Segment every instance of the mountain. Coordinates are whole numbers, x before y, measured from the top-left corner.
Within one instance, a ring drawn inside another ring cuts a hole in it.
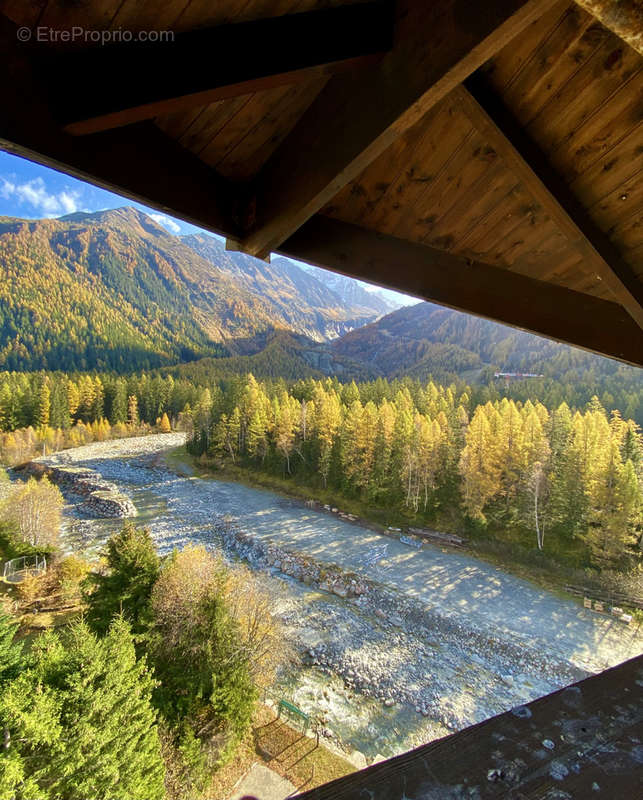
[[[496,372],[535,373],[554,378],[592,373],[599,375],[625,375],[642,380],[643,371],[622,365],[618,362],[528,333],[426,302],[395,310],[377,321],[349,333],[330,345],[334,354],[363,364],[384,377],[409,376],[424,380],[430,375],[439,378],[457,376],[471,382],[486,380]]]
[[[328,376],[336,376],[341,380],[367,381],[376,378],[377,374],[369,367],[333,352],[330,344],[315,342],[300,334],[284,331],[271,331],[258,336],[245,349],[245,354],[218,358],[208,358],[167,368],[164,372],[178,378],[183,378],[206,384],[214,378],[225,378],[250,372],[258,379],[281,378],[287,380],[296,380],[310,377],[318,379]]]
[[[146,369],[235,351],[234,340],[251,341],[260,333],[276,329],[291,329],[319,342],[338,336],[377,317],[361,308],[347,310],[333,292],[288,261],[285,272],[239,253],[227,253],[213,237],[191,237],[189,243],[171,234],[140,210],[128,207],[92,213],[76,213],[57,219],[31,220],[0,217],[0,369]]]
[[[181,237],[172,235],[143,212],[129,207],[92,213],[75,213],[59,219],[31,220],[0,217],[0,370],[115,370],[121,372],[190,363],[179,370],[229,374],[251,370],[259,376],[293,378],[334,374],[343,380],[409,376],[424,380],[430,375],[442,381],[457,378],[476,384],[487,384],[495,371],[543,373],[551,384],[554,380],[595,393],[625,397],[622,408],[640,403],[643,372],[540,337],[428,303],[405,306],[381,317],[382,300],[355,281],[320,270],[299,267],[285,258],[266,263],[237,252],[227,252],[218,238],[203,234]]]
[[[253,295],[261,297],[275,322],[275,326],[293,330],[317,341],[323,341],[335,338],[380,316],[382,312],[355,302],[346,302],[312,274],[303,270],[288,259],[280,258],[268,263],[239,252],[225,250],[223,243],[215,237],[205,234],[182,236],[183,242]]]
[[[302,267],[308,274],[313,276],[337,295],[344,306],[356,308],[360,307],[375,314],[379,317],[401,307],[402,303],[394,300],[390,297],[385,296],[384,290],[367,290],[358,280],[323,269],[308,265]],[[284,262],[287,259],[279,259]]]

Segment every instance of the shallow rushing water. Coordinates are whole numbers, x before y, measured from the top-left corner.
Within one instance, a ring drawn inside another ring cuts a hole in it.
[[[435,547],[418,552],[394,540],[268,492],[228,482],[200,479],[171,472],[156,458],[181,442],[176,434],[94,444],[47,459],[92,467],[131,496],[138,510],[137,524],[147,524],[161,552],[193,542],[220,547],[215,521],[227,518],[254,536],[364,574],[430,607],[438,614],[510,642],[523,641],[555,661],[593,670],[641,652],[640,639],[565,601],[465,555],[443,552]],[[283,576],[261,574],[290,637],[301,651],[321,645],[336,647],[344,679],[350,666],[358,672],[378,665],[380,682],[390,679],[430,696],[432,713],[423,717],[408,703],[388,707],[350,688],[341,678],[301,664],[282,676],[275,691],[319,718],[340,740],[371,758],[378,754],[390,756],[449,732],[438,720],[450,720],[453,727],[470,724],[555,689],[565,679],[480,651],[474,652],[466,638],[458,639],[383,626],[376,616],[348,601],[313,589]],[[90,520],[79,516],[75,505],[66,508],[65,542],[68,549],[96,555],[104,541],[123,524],[120,520]]]

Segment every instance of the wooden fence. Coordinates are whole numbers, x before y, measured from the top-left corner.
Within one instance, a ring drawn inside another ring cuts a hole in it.
[[[566,585],[565,590],[577,596],[588,597],[613,605],[622,605],[643,610],[643,598],[629,595],[616,591],[602,591],[587,587],[572,585]]]

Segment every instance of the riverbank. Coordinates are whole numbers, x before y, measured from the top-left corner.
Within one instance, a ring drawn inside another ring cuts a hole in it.
[[[249,488],[272,491],[300,502],[303,509],[313,500],[315,510],[332,514],[332,509],[354,519],[347,520],[358,526],[398,539],[401,532],[415,526],[424,527],[413,515],[401,513],[392,509],[381,509],[354,498],[340,498],[332,491],[295,483],[289,480],[232,464],[214,466],[211,462],[191,456],[183,445],[167,455],[167,465],[183,474],[237,483]],[[600,591],[610,591],[619,581],[619,576],[611,573],[606,581],[597,572],[566,566],[545,552],[525,548],[517,543],[509,536],[503,541],[473,537],[458,530],[458,536],[464,536],[464,543],[459,549],[476,559],[531,583],[537,588],[546,590],[581,607],[583,599],[565,590],[568,584],[585,585]],[[643,624],[643,612],[629,608],[639,623]],[[448,548],[448,544],[442,542],[441,547]]]
[[[273,605],[299,658],[280,676],[277,691],[320,720],[326,740],[362,751],[369,760],[380,754],[387,757],[546,694],[579,675],[605,668],[643,650],[640,634],[535,587],[466,554],[428,546],[418,551],[392,538],[272,492],[193,474],[190,464],[177,464],[180,433],[88,445],[50,458],[53,462],[92,468],[130,497],[138,511],[138,522],[147,525],[161,553],[195,542],[247,560],[273,599]],[[113,530],[114,521],[84,519],[72,503],[66,510],[67,540],[71,549],[97,549]],[[320,570],[331,566],[343,575],[353,573],[370,587],[368,595],[340,596],[317,580],[308,584],[295,575],[301,558]],[[226,530],[248,535],[245,554],[226,544]],[[270,548],[286,553],[269,563],[259,556]]]

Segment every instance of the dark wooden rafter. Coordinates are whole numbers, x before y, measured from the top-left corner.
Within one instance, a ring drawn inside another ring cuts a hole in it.
[[[50,55],[43,59],[42,74],[50,86],[59,118],[68,131],[75,134],[89,134],[188,108],[300,81],[308,81],[373,64],[392,45],[393,13],[391,0],[367,2],[174,34],[172,40],[146,43],[136,42],[88,48]],[[72,84],[68,80],[69,75],[75,76]]]
[[[277,251],[286,256],[415,295],[422,298],[535,333],[598,353],[611,356],[636,365],[643,365],[643,331],[618,304],[475,261],[463,259],[443,251],[374,232],[317,214],[280,246]]]
[[[106,189],[224,235],[230,235],[234,230],[230,212],[234,204],[234,188],[213,170],[162,132],[151,121],[82,138],[75,137],[61,130],[50,110],[47,97],[41,94],[39,85],[33,74],[34,47],[17,42],[15,25],[0,14],[0,67],[3,77],[0,87],[0,149],[63,171]]]
[[[461,109],[467,114],[474,126],[520,180],[525,188],[583,256],[582,267],[599,279],[608,287],[617,302],[623,306],[642,329],[643,327],[643,285],[609,239],[598,227],[539,149],[493,93],[488,90],[478,76],[469,79],[454,91]]]
[[[604,672],[446,737],[298,795],[301,800],[353,800],[358,797],[373,800],[402,800],[406,798],[452,800],[465,798],[519,800],[552,800],[556,798],[640,798],[643,784],[643,655]]]
[[[285,240],[442,98],[554,4],[555,0],[493,0],[487,3],[472,3],[467,0],[398,0],[394,46],[375,69],[333,77],[260,173],[251,191],[239,221],[248,232],[239,245],[247,253],[263,257]]]

